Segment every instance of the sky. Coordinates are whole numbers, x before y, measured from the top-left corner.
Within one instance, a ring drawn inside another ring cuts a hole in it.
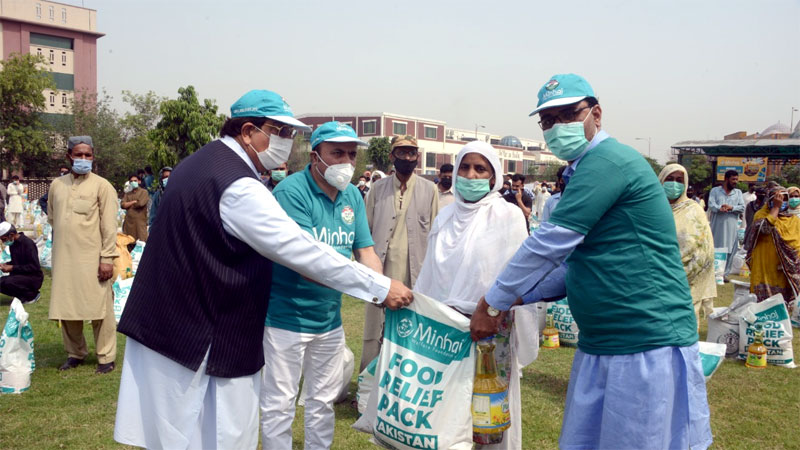
[[[555,74],[572,72],[584,76],[594,88],[603,110],[603,128],[613,136],[647,155],[649,138],[651,155],[665,163],[673,143],[686,140],[718,139],[737,131],[758,132],[777,122],[789,124],[793,107],[800,109],[800,0],[741,1],[736,0],[474,1],[302,1],[70,0],[64,2],[97,10],[98,31],[106,34],[98,42],[98,86],[114,98],[116,107],[122,111],[121,90],[176,97],[178,87],[193,84],[202,98],[212,98],[227,115],[232,102],[250,89],[268,89],[282,94],[297,115],[319,112],[388,112],[446,121],[449,127],[471,129],[478,123],[491,133],[543,140],[537,119],[527,116],[536,106],[538,90]]]

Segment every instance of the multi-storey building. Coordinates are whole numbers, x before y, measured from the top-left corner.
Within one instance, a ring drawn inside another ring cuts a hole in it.
[[[0,0],[0,46],[3,60],[13,53],[30,53],[44,56],[46,66],[51,72],[56,85],[56,89],[44,91],[45,103],[45,114],[69,114],[70,105],[77,93],[95,94],[97,90],[97,39],[105,35],[97,31],[95,10],[55,2],[36,0]]]
[[[552,153],[547,150],[544,142],[528,139],[520,139],[513,136],[503,137],[476,129],[472,130],[449,128],[445,121],[384,112],[374,113],[341,114],[337,113],[317,113],[301,114],[296,117],[314,128],[326,122],[335,120],[350,125],[362,140],[368,141],[373,138],[410,134],[416,138],[422,154],[416,170],[420,174],[435,174],[440,166],[446,163],[454,163],[456,155],[465,144],[471,141],[480,140],[491,143],[497,150],[505,173],[530,173],[529,168],[534,166],[534,172],[540,173],[535,167],[545,165],[551,162],[559,162]]]

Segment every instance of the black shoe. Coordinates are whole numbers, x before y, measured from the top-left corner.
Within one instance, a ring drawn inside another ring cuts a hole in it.
[[[105,374],[111,372],[115,369],[115,362],[109,362],[111,363],[98,364],[97,368],[95,372],[97,374]]]
[[[68,357],[67,361],[61,366],[59,367],[59,371],[63,371],[72,369],[82,364],[83,364],[84,360],[70,357]]]
[[[39,292],[34,298],[26,301],[21,301],[22,304],[31,304],[35,303],[40,299],[41,295]]]

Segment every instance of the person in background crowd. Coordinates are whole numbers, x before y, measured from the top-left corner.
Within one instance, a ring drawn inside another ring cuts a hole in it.
[[[23,233],[19,232],[8,222],[1,222],[0,227],[0,239],[9,249],[11,260],[4,264],[0,264],[0,271],[9,274],[0,278],[0,293],[17,298],[24,304],[34,303],[40,299],[40,290],[44,277],[40,266],[37,245]]]
[[[788,212],[793,215],[800,217],[800,188],[793,186],[788,188],[789,199],[788,202]]]
[[[8,193],[4,184],[0,184],[0,221],[4,221],[6,216],[6,211],[8,200]]]
[[[363,175],[359,177],[359,182],[358,180],[357,188],[363,199],[365,198],[370,189],[367,184],[369,179],[366,175]]]
[[[540,218],[540,222],[546,222],[552,214],[560,200],[565,187],[565,183],[563,179],[563,174],[567,166],[563,165],[557,171],[557,176],[556,189],[554,192],[545,204]]]
[[[543,182],[535,198],[535,208],[534,212],[537,218],[541,217],[546,201],[550,198],[551,194],[547,190],[547,185]]]
[[[272,281],[273,261],[310,279],[357,298],[397,308],[410,304],[414,296],[408,288],[347,258],[317,240],[289,218],[258,177],[258,173],[278,167],[288,160],[297,129],[311,129],[295,118],[282,96],[267,90],[251,90],[234,103],[220,133],[221,139],[210,142],[182,161],[171,174],[167,192],[161,204],[119,324],[119,331],[127,336],[118,400],[114,437],[117,442],[149,448],[232,449],[255,449],[258,444],[260,373],[264,364],[263,337]]]
[[[269,179],[266,184],[269,191],[272,192],[277,185],[287,177],[288,171],[288,166],[285,162],[278,167],[269,171]]]
[[[746,261],[751,270],[750,285],[750,292],[756,294],[759,302],[779,293],[783,295],[784,300],[788,306],[800,290],[800,218],[788,212],[789,195],[785,187],[778,186],[772,188],[768,193],[765,204],[756,212],[752,226],[746,235],[744,247],[748,251]]]
[[[407,286],[413,286],[423,262],[427,246],[427,237],[434,219],[439,210],[439,199],[436,186],[430,181],[418,176],[414,172],[420,156],[416,139],[412,135],[394,136],[391,142],[391,152],[389,157],[396,170],[395,174],[374,183],[366,200],[366,212],[377,254],[381,260],[384,275],[403,282]],[[378,355],[380,349],[384,318],[383,311],[380,307],[368,304],[365,307],[365,320],[360,371]]]
[[[699,204],[704,211],[705,211],[705,202],[701,197],[697,195],[694,186],[690,185],[689,185],[687,189],[687,197],[692,200]]]
[[[165,166],[160,170],[159,175],[160,182],[157,185],[151,198],[151,204],[148,219],[148,225],[152,226],[157,215],[159,206],[167,186],[168,180],[173,169],[169,166]]]
[[[295,406],[301,375],[305,381],[305,448],[329,449],[333,442],[335,422],[333,403],[341,389],[345,341],[341,315],[341,293],[306,279],[301,275],[279,264],[274,264],[272,276],[272,286],[264,331],[263,346],[265,366],[262,372],[260,401],[262,442],[269,448],[292,449],[292,423],[295,417]],[[318,241],[329,246],[346,258],[351,257],[378,273],[382,272],[382,265],[375,251],[360,191],[349,182],[353,175],[358,146],[367,146],[350,126],[337,122],[327,122],[316,128],[310,138],[311,145],[310,164],[301,172],[287,178],[273,192],[275,198],[291,219]],[[338,234],[349,237],[341,240],[332,238]]]
[[[708,406],[691,295],[681,260],[674,219],[662,188],[650,165],[636,150],[618,142],[601,129],[602,110],[588,82],[578,75],[554,75],[540,90],[537,110],[548,147],[558,158],[571,163],[562,175],[568,186],[551,217],[525,241],[475,309],[471,321],[473,340],[496,334],[502,313],[521,297],[525,303],[567,296],[574,319],[581,331],[570,375],[559,446],[564,449],[604,448],[627,449],[707,448],[712,442]]]
[[[496,174],[501,173],[502,167],[496,151],[490,144],[480,141],[472,141],[463,147],[456,156],[457,176],[454,187],[455,202],[451,207],[442,209],[436,218],[428,238],[428,247],[421,271],[414,287],[415,291],[440,301],[469,317],[476,307],[476,294],[485,294],[496,277],[505,266],[528,235],[528,230],[516,206],[506,201],[498,194],[502,181]],[[494,341],[497,346],[494,353],[499,372],[508,384],[511,405],[519,405],[520,387],[516,348],[511,339],[513,314],[507,314]],[[521,449],[522,426],[521,409],[511,407],[511,429],[507,431],[499,448]]]
[[[91,136],[72,136],[67,141],[67,157],[71,164],[71,174],[57,178],[51,184],[48,195],[49,214],[48,219],[53,231],[52,266],[52,286],[49,319],[60,321],[63,340],[68,359],[58,370],[68,370],[83,364],[88,352],[83,332],[84,321],[91,320],[98,362],[96,373],[107,373],[114,370],[116,353],[116,321],[114,316],[112,282],[113,262],[119,255],[116,248],[117,224],[117,195],[112,185],[105,179],[91,172],[95,154]]]
[[[746,207],[748,204],[756,199],[756,195],[755,193],[756,187],[755,183],[750,183],[749,185],[748,192],[744,193],[742,197],[745,204]]]
[[[129,186],[122,199],[120,205],[126,212],[122,227],[123,233],[132,237],[136,240],[146,242],[148,237],[147,221],[148,207],[150,199],[148,192],[138,184],[141,182],[137,175],[130,174],[129,179]]]
[[[47,215],[48,211],[47,207],[48,197],[47,191],[43,196],[39,198],[38,203],[43,213],[43,214]],[[59,168],[59,176],[63,176],[68,175],[70,171],[69,167],[65,165],[61,165]],[[0,184],[0,190],[5,188]],[[4,216],[0,211],[0,217]]]
[[[505,195],[511,191],[511,182],[509,181],[503,181],[502,188],[498,191],[501,196]]]
[[[24,188],[18,176],[12,176],[12,181],[7,187],[8,199],[7,214],[10,216],[8,221],[16,227],[21,227],[22,223],[23,202],[22,195],[24,192]]]
[[[681,251],[681,258],[690,288],[696,317],[698,331],[700,324],[700,314],[701,306],[706,318],[713,312],[713,301],[717,294],[714,270],[714,245],[713,238],[706,214],[697,203],[689,199],[685,192],[689,181],[688,172],[681,164],[667,164],[659,175],[665,194],[671,205],[677,232],[678,243]]]
[[[757,186],[754,192],[756,196],[755,200],[747,204],[745,208],[745,220],[746,228],[745,235],[751,227],[755,213],[762,208],[766,199],[768,188],[764,186]]]
[[[725,174],[723,186],[714,187],[710,192],[708,205],[711,216],[710,221],[714,241],[715,249],[724,248],[727,253],[727,261],[724,275],[726,283],[731,270],[733,258],[738,249],[738,220],[740,215],[744,213],[745,206],[741,191],[736,188],[738,181],[738,173],[734,170],[727,170]]]
[[[379,170],[375,170],[372,174],[371,181],[371,183],[374,183],[379,180],[386,177],[385,173]],[[372,186],[370,184],[370,190]]]
[[[453,164],[445,163],[439,168],[439,182],[437,186],[439,195],[439,207],[441,209],[454,202],[454,194],[452,190],[453,176]]]
[[[140,178],[140,187],[151,192],[152,193],[157,186],[154,183],[155,179],[152,167],[148,165],[144,169],[144,174],[142,178]]]
[[[367,188],[370,188],[371,186],[372,173],[368,170],[364,171],[364,172],[362,176],[366,179],[366,184]]]
[[[502,197],[508,202],[518,207],[521,211],[526,221],[526,225],[529,225],[529,219],[531,216],[534,199],[525,192],[524,184],[526,179],[524,175],[520,174],[513,174],[512,179],[511,190]]]

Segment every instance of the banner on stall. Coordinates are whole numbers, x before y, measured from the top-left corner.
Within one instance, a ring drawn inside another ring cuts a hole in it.
[[[739,182],[766,182],[768,158],[764,157],[717,157],[717,181],[723,181],[725,172],[729,170],[734,170],[739,172]]]

